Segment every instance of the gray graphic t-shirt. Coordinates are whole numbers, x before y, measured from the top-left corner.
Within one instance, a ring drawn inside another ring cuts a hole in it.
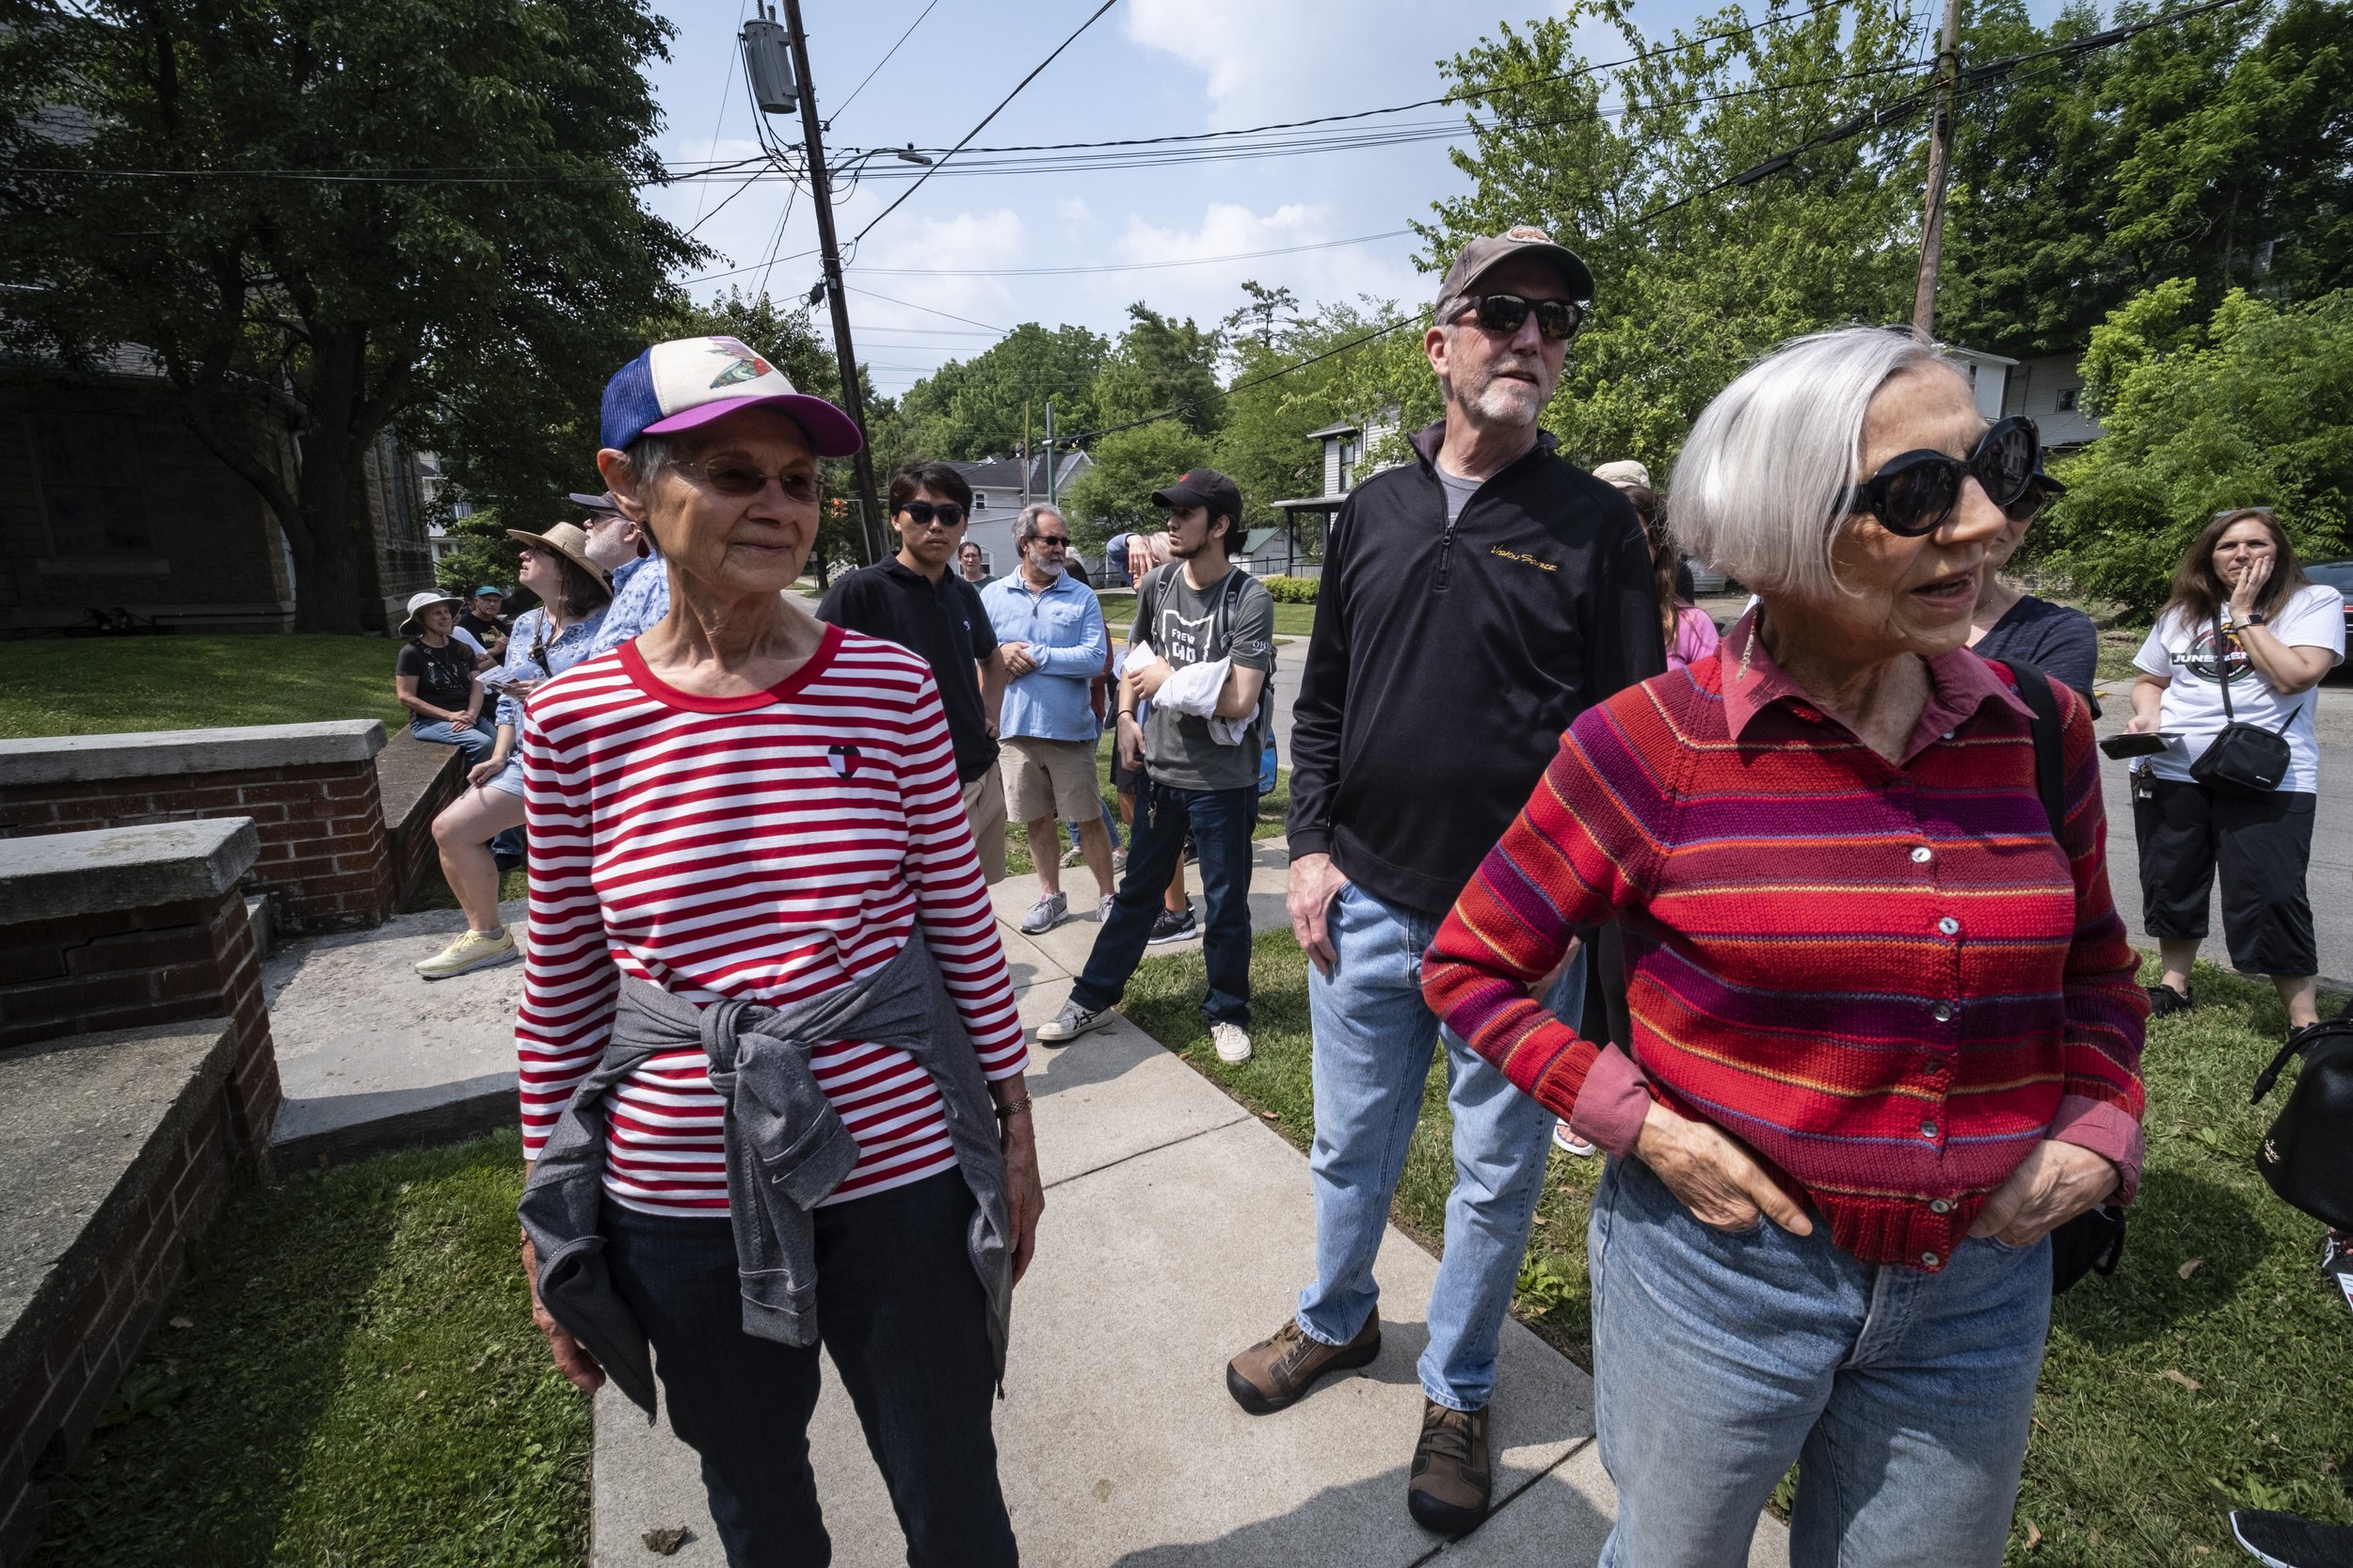
[[[1208,720],[1179,713],[1156,702],[1145,718],[1144,742],[1146,771],[1153,781],[1186,790],[1217,791],[1257,786],[1272,694],[1273,603],[1269,591],[1252,576],[1237,568],[1202,592],[1192,588],[1179,563],[1160,573],[1148,624],[1143,596],[1129,643],[1144,641],[1175,668],[1229,656],[1237,666],[1269,672],[1271,679],[1248,730],[1240,744],[1221,745],[1212,737]]]

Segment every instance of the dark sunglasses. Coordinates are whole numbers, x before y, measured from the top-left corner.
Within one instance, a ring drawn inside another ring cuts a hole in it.
[[[1577,331],[1583,319],[1584,309],[1575,302],[1556,299],[1532,300],[1513,295],[1498,294],[1464,297],[1459,301],[1457,316],[1464,308],[1477,312],[1478,324],[1488,331],[1507,335],[1518,332],[1532,310],[1537,317],[1541,336],[1550,341],[1566,341]]]
[[[935,524],[944,529],[952,529],[965,521],[965,512],[958,504],[946,503],[938,504],[918,501],[910,501],[901,504],[897,510],[919,527]]]
[[[1912,450],[1888,460],[1869,479],[1849,490],[1841,507],[1842,515],[1865,512],[1877,518],[1889,532],[1908,538],[1928,536],[1945,522],[1957,505],[1964,481],[1975,477],[1990,500],[2007,514],[2025,497],[2041,461],[2039,431],[2029,418],[2012,417],[1999,421],[1986,430],[1965,459],[1931,450]]]
[[[2028,484],[2017,499],[2003,508],[2006,515],[2012,521],[2022,523],[2030,522],[2047,508],[2053,497],[2036,476],[2030,476]]]
[[[1067,548],[1070,542],[1066,536],[1048,536],[1040,534],[1032,536],[1032,541],[1037,544],[1061,548]]]
[[[800,472],[771,474],[740,459],[720,459],[712,461],[683,460],[671,465],[698,476],[713,491],[731,498],[747,498],[760,493],[772,480],[779,487],[788,501],[799,504],[812,504],[818,497],[820,482],[815,472]]]

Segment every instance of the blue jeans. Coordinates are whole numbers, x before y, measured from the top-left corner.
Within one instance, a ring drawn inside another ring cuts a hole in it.
[[[820,1332],[854,1405],[898,1515],[912,1568],[1013,1568],[1016,1549],[999,1484],[991,1421],[994,1377],[984,1289],[970,1264],[965,1236],[976,1204],[960,1173],[952,1171],[911,1185],[815,1209]],[[650,1216],[608,1201],[603,1219],[614,1282],[648,1334],[673,1430],[697,1452],[714,1523],[733,1568],[824,1568],[832,1556],[808,1459],[807,1427],[820,1393],[821,1353],[744,1333],[736,1253],[728,1220]]]
[[[1098,935],[1070,1000],[1092,1011],[1115,1004],[1144,953],[1168,886],[1180,860],[1189,825],[1195,843],[1205,896],[1204,949],[1209,984],[1202,1010],[1210,1020],[1248,1027],[1251,940],[1248,897],[1257,799],[1253,787],[1213,792],[1181,790],[1149,781],[1138,793],[1128,864],[1111,915]]]
[[[488,714],[485,712],[472,727],[462,727],[444,721],[427,721],[420,716],[412,717],[408,728],[412,736],[429,743],[456,745],[463,751],[467,767],[488,760],[495,747],[495,731]]]
[[[1121,840],[1117,822],[1112,812],[1109,803],[1105,801],[1102,818],[1112,847],[1115,850],[1121,846]],[[1071,849],[1075,852],[1080,848],[1080,824],[1073,823],[1065,824]]]
[[[2021,1249],[1992,1240],[1964,1240],[1943,1272],[1865,1264],[1833,1247],[1819,1214],[1813,1236],[1800,1238],[1764,1222],[1749,1233],[1721,1233],[1698,1222],[1640,1160],[1611,1160],[1596,1193],[1589,1227],[1598,1451],[1620,1497],[1617,1523],[1601,1554],[1602,1568],[1744,1568],[1758,1514],[1792,1462],[1801,1464],[1789,1548],[1794,1568],[1865,1562],[1876,1568],[1989,1568],[2002,1561],[2018,1488],[2050,1309],[2049,1241]]]
[[[1327,930],[1337,959],[1329,976],[1309,969],[1316,1135],[1309,1161],[1317,1213],[1317,1280],[1300,1294],[1296,1320],[1309,1336],[1328,1344],[1346,1343],[1378,1305],[1373,1267],[1422,1103],[1433,1048],[1444,1038],[1456,1177],[1446,1208],[1444,1250],[1428,1311],[1429,1341],[1417,1369],[1427,1398],[1459,1411],[1483,1408],[1493,1397],[1499,1330],[1513,1295],[1541,1188],[1554,1116],[1435,1019],[1420,990],[1422,954],[1436,932],[1439,918],[1397,908],[1350,883],[1327,912]],[[1584,995],[1584,957],[1581,952],[1545,1000],[1558,1016],[1577,1018]]]

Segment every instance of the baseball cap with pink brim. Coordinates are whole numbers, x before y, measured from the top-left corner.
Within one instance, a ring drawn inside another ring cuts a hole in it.
[[[601,404],[600,444],[607,449],[624,449],[642,435],[673,435],[758,407],[776,407],[800,424],[816,456],[844,456],[856,453],[864,442],[859,429],[841,409],[824,399],[798,392],[773,363],[733,337],[715,336],[669,341],[652,345],[623,367],[607,384]]]

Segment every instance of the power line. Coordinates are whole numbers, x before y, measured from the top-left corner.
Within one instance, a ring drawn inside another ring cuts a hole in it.
[[[969,132],[955,146],[938,156],[904,192],[860,230],[851,242],[854,246],[908,199],[935,172],[992,121],[1005,107],[1062,53],[1116,4],[1118,0],[1103,0],[1102,4],[1042,61],[1034,68]]]
[[[899,299],[852,285],[845,285],[849,291],[906,308],[939,315],[975,327],[984,328],[1001,336],[1010,334],[1012,329],[997,328],[990,324],[938,310],[935,308]]]
[[[1154,270],[1230,263],[1363,244],[1410,235],[1415,232],[1408,228],[1354,237],[1228,254],[1152,262],[1021,268],[900,268],[855,266],[849,270],[871,276],[928,277],[1017,277],[1056,276]]]
[[[922,10],[869,72],[841,103],[836,106],[824,122],[829,130],[832,120],[842,113],[898,51],[940,1],[931,0]]]

